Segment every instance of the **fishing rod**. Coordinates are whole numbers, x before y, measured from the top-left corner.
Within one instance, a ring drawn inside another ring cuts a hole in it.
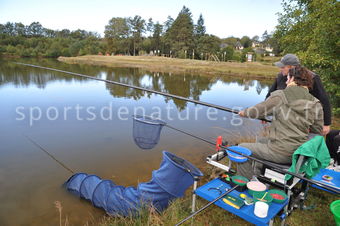
[[[55,161],[61,166],[68,171],[73,174],[76,173],[73,170],[68,167],[63,163],[56,158],[40,145],[31,138],[24,134],[22,135],[24,136],[33,144],[37,147],[44,152]]]
[[[113,81],[99,78],[91,77],[91,76],[73,72],[65,71],[57,69],[46,67],[36,65],[14,62],[16,64],[33,67],[38,68],[55,71],[64,73],[74,75],[91,79],[105,82],[113,84],[127,87],[158,94],[190,102],[206,106],[215,108],[221,110],[237,114],[239,113],[239,111],[228,108],[221,106],[208,103],[187,98],[172,94],[162,92],[149,89],[136,86]],[[221,148],[228,150],[250,159],[269,166],[274,168],[283,173],[292,175],[298,178],[306,181],[310,183],[315,184],[321,187],[329,190],[337,194],[340,194],[340,191],[329,187],[327,184],[310,179],[304,177],[298,174],[282,169],[271,163],[249,156],[237,151],[230,149],[225,146],[221,146]],[[208,141],[201,137],[200,140],[204,140],[211,144],[216,145],[212,142]],[[270,122],[270,120],[262,119],[260,120]],[[192,135],[196,138],[197,136]]]
[[[218,109],[224,111],[230,112],[236,114],[240,113],[238,112],[240,111],[236,110],[218,105],[192,99],[172,94],[154,90],[137,86],[127,84],[105,79],[98,78],[83,74],[72,72],[57,69],[53,68],[45,67],[31,64],[27,64],[18,62],[13,62],[13,63],[26,66],[38,68],[43,69],[60,72],[68,74],[86,78],[104,82],[108,83],[122,86],[135,89],[144,91],[161,95],[174,98],[185,101],[190,102],[201,105]],[[260,119],[260,120],[268,122],[272,122],[270,120],[264,119]]]
[[[220,148],[230,151],[252,160],[271,167],[277,170],[282,173],[288,174],[290,175],[306,181],[312,184],[315,184],[323,188],[331,191],[339,195],[340,191],[332,186],[312,179],[309,179],[298,174],[281,168],[270,162],[261,160],[251,156],[245,154],[235,150],[229,148],[229,147],[220,144]],[[210,144],[215,145],[217,145],[213,142],[205,139],[201,137],[196,136],[182,130],[166,125],[166,126],[175,130],[196,138]],[[226,153],[223,154],[227,155]]]
[[[306,178],[296,173],[280,168],[276,165],[270,162],[265,161],[245,154],[235,150],[231,149],[227,146],[223,145],[219,145],[220,148],[230,151],[252,160],[271,167],[277,170],[282,173],[290,175],[306,181],[312,184],[315,184],[325,189],[327,189],[337,194],[340,194],[340,191],[336,188],[328,184],[323,183],[321,182]],[[215,146],[216,144],[213,142],[201,137],[197,136],[193,134],[177,128],[171,126],[167,124],[164,125],[164,126],[182,133],[187,135],[198,139],[202,141]],[[223,158],[227,155],[225,151]],[[147,116],[151,118],[153,117]]]
[[[280,168],[272,163],[270,162],[264,161],[251,156],[245,155],[245,154],[234,150],[227,147],[221,145],[221,148],[225,149],[243,156],[244,157],[251,159],[251,160],[259,162],[259,163],[264,164],[273,168],[277,170],[282,173],[288,174],[292,176],[296,177],[300,179],[308,182],[312,184],[315,184],[323,188],[331,191],[337,194],[338,195],[340,194],[340,190],[336,189],[329,185],[312,179],[309,179],[298,174],[284,169]]]
[[[238,187],[240,186],[238,185],[237,185],[233,187],[232,188],[227,190],[227,191],[216,198],[210,202],[200,209],[196,211],[186,218],[182,220],[174,226],[176,226],[183,224],[186,221],[199,213],[217,201],[221,199],[226,195],[233,191],[234,190]]]

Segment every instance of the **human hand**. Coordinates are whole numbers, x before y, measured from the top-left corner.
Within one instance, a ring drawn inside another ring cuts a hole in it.
[[[325,126],[324,124],[323,129],[322,133],[324,137],[326,135],[330,132],[330,126]]]
[[[238,115],[242,117],[245,117],[245,113],[242,109],[242,111],[239,111]]]

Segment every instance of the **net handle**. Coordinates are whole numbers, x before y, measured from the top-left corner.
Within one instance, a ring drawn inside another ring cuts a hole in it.
[[[149,116],[134,115],[132,116],[134,120],[144,123],[155,125],[160,125],[164,126],[167,125],[166,122],[162,121],[163,120],[153,118]],[[137,117],[137,116],[141,117],[145,119],[148,118],[152,120],[157,120],[160,122],[152,122],[148,121],[138,118]]]

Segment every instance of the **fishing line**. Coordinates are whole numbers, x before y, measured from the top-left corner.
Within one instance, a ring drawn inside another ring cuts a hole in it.
[[[245,154],[230,148],[224,145],[220,145],[220,148],[224,149],[240,155],[247,158],[260,163],[271,167],[278,170],[278,171],[282,173],[291,175],[300,179],[319,186],[323,188],[327,189],[337,194],[340,194],[340,191],[329,185],[321,182],[306,178],[296,173],[280,168],[273,163],[259,159],[256,158]],[[138,121],[144,122],[147,124],[149,124],[157,126],[158,121],[163,125],[187,135],[198,139],[212,145],[216,145],[215,143],[198,136],[192,134],[187,132],[168,125],[166,122],[162,121],[159,119],[155,119],[150,116],[139,116]],[[224,152],[224,156],[228,156],[225,150]],[[145,121],[147,120],[155,120],[153,121]],[[136,120],[135,116],[133,120]],[[159,133],[162,131],[158,131]],[[158,143],[158,138],[157,141]]]
[[[78,73],[66,71],[61,70],[52,68],[35,65],[16,62],[13,63],[17,64],[27,66],[44,69],[54,71],[60,72],[86,78],[105,82],[130,88],[132,88],[148,92],[162,95],[182,100],[202,105],[237,114],[239,113],[239,111],[217,105],[191,99],[172,94],[162,92],[149,89],[136,86],[113,81],[94,77]],[[268,162],[264,162],[263,160],[257,159],[251,156],[249,156],[237,151],[229,149],[228,147],[222,146],[220,147],[238,154],[242,156],[274,168],[283,173],[292,175],[298,178],[306,181],[310,183],[315,184],[321,187],[329,190],[337,194],[340,194],[340,191],[329,187],[327,184],[309,179],[299,175],[280,168],[275,165]],[[52,155],[48,154],[66,169],[71,172],[74,172],[71,170],[56,159]],[[263,121],[271,122],[270,120],[264,119],[259,119]],[[199,139],[203,141],[207,141],[203,138]],[[41,150],[44,149],[39,146]],[[210,141],[207,143],[212,144]],[[49,153],[45,151],[45,149],[44,152]]]
[[[61,166],[68,171],[73,174],[76,173],[73,170],[68,167],[63,163],[56,158],[45,149],[37,143],[32,139],[26,135],[24,133],[23,136],[24,136],[33,144],[48,155],[49,156],[56,162]]]
[[[205,142],[209,144],[215,145],[215,143],[210,141],[198,136],[192,134],[176,128],[168,125],[169,124],[164,125],[169,128],[182,133],[192,137],[200,140]]]
[[[108,83],[122,86],[135,89],[144,91],[161,95],[174,98],[185,101],[190,102],[201,105],[214,108],[233,113],[238,115],[239,111],[229,108],[218,105],[212,104],[205,102],[199,101],[168,93],[157,91],[154,90],[141,87],[127,84],[105,79],[98,78],[83,74],[72,72],[57,69],[35,65],[22,63],[18,62],[13,62],[13,63],[26,66],[38,68],[43,69],[60,72],[73,75],[90,79],[94,80],[101,81]],[[264,119],[258,119],[262,121],[271,122],[270,120]]]

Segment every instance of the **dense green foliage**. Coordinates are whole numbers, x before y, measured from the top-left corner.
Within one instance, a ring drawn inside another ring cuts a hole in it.
[[[340,53],[339,51],[340,43],[339,39],[340,35],[340,3],[335,0],[283,0],[284,13],[280,15],[279,22],[277,29],[274,35],[279,42],[280,48],[286,53],[296,53],[301,59],[303,64],[315,71],[320,75],[324,83],[326,89],[330,94],[332,101],[334,112],[340,115],[340,73],[339,69],[340,63],[339,59]]]
[[[81,30],[72,31],[65,29],[60,31],[56,31],[44,28],[40,23],[36,22],[26,26],[21,23],[12,23],[8,22],[5,24],[0,24],[0,53],[25,57],[35,57],[39,56],[46,57],[71,56],[90,54],[96,54],[105,48],[105,43],[100,38],[98,34]]]

